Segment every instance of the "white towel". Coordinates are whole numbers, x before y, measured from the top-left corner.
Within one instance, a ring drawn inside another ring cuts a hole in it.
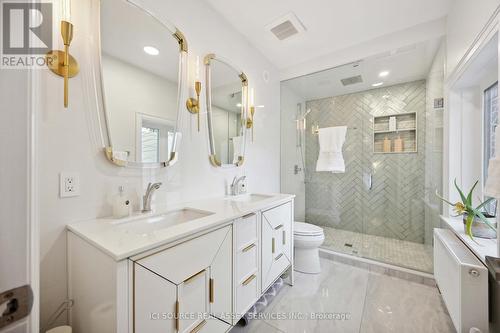
[[[239,156],[242,156],[242,136],[237,136],[232,138],[233,150],[233,164],[237,163],[238,161]]]
[[[316,171],[326,171],[334,173],[345,173],[345,164],[342,153],[342,148],[346,138],[347,126],[338,126],[340,127],[319,128],[319,140],[320,150],[316,168]]]

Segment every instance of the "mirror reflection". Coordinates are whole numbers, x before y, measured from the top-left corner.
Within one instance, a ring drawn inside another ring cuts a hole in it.
[[[223,165],[228,164],[238,165],[242,162],[244,154],[244,125],[246,105],[246,87],[242,83],[242,73],[224,61],[217,59],[212,59],[207,66],[207,80],[210,97],[208,99],[209,120],[210,144],[211,152],[212,156],[216,157],[217,164]]]
[[[147,164],[169,162],[175,150],[178,109],[179,65],[180,54],[178,41],[173,37],[173,32],[139,7],[122,0],[102,0],[100,16],[101,32],[101,60],[104,97],[109,137],[113,151],[113,157],[123,161],[143,163]]]

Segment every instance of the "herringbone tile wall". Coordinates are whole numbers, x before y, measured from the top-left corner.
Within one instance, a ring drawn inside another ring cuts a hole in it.
[[[421,243],[424,241],[424,208],[423,204],[424,188],[426,84],[424,80],[351,94],[306,102],[307,109],[311,109],[309,124],[325,127],[346,125],[349,127],[344,148],[344,157],[347,171],[343,174],[336,174],[315,171],[319,148],[317,136],[308,131],[306,135],[306,222],[352,231]],[[418,127],[417,140],[418,153],[410,154],[373,154],[373,116],[416,111]],[[363,174],[372,173],[372,189],[368,190],[363,181]]]

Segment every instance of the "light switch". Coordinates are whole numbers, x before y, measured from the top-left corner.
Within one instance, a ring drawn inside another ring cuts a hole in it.
[[[59,193],[61,198],[80,196],[80,188],[79,173],[70,172],[61,172],[60,175],[60,193]]]

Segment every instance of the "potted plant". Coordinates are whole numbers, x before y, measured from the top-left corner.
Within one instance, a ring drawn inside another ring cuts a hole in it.
[[[472,198],[473,192],[479,181],[476,181],[466,197],[463,191],[459,188],[455,178],[454,184],[460,196],[462,201],[454,204],[440,196],[436,190],[436,195],[445,202],[454,207],[456,214],[454,217],[463,216],[465,233],[473,240],[473,237],[486,238],[496,238],[496,224],[487,219],[492,217],[482,210],[485,206],[491,202],[495,198],[490,198],[480,204],[475,209],[472,205]]]

